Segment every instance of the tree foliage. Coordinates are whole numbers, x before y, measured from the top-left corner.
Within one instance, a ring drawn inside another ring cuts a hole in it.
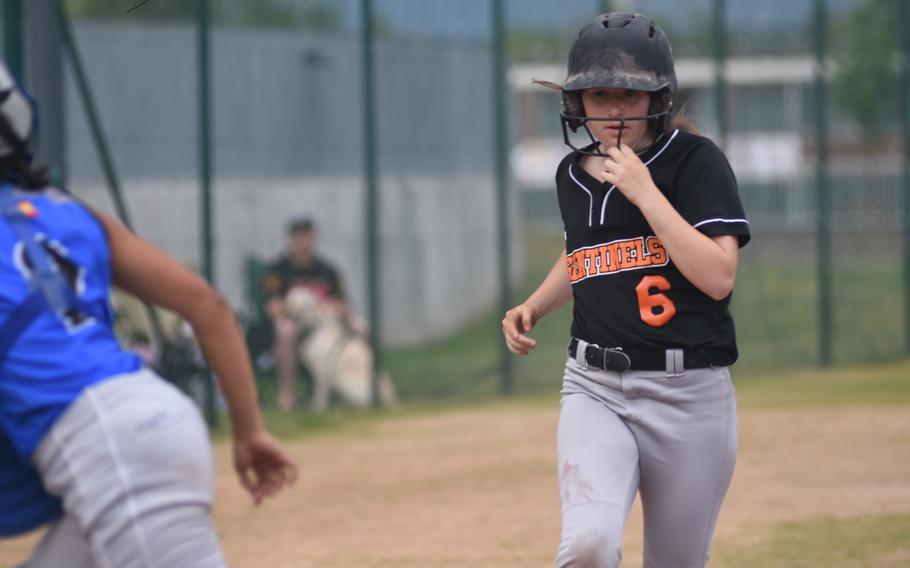
[[[832,83],[832,96],[836,103],[861,125],[868,138],[880,136],[889,125],[893,125],[900,109],[900,33],[899,2],[907,0],[863,0],[845,19],[835,24],[831,35],[834,58],[837,64]]]
[[[212,18],[216,23],[278,27],[307,27],[319,29],[336,29],[341,26],[343,18],[342,9],[337,3],[330,0],[209,0]],[[197,2],[190,0],[66,0],[66,8],[72,17],[85,19],[126,20],[190,21],[196,16]]]
[[[124,19],[131,18],[142,19],[175,20],[189,19],[194,16],[196,3],[192,1],[140,0],[66,0],[65,7],[68,13],[73,17],[91,19]],[[220,0],[212,0],[217,4]]]

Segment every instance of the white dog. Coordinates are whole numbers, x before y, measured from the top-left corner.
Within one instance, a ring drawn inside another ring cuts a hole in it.
[[[367,341],[361,336],[351,331],[338,311],[313,288],[305,286],[296,286],[288,293],[285,300],[285,308],[288,314],[300,324],[303,338],[299,347],[299,354],[313,377],[314,391],[312,407],[315,411],[327,408],[330,394],[335,391],[343,402],[359,408],[369,407],[371,400],[371,390],[373,354]],[[397,403],[397,396],[389,376],[384,371],[379,378],[379,402],[385,406]]]

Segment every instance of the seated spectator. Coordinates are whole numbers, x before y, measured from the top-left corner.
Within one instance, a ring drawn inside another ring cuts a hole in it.
[[[298,369],[298,347],[301,331],[300,323],[288,314],[285,303],[288,292],[297,286],[306,286],[316,291],[323,300],[341,315],[347,316],[349,311],[342,282],[336,269],[315,253],[316,229],[314,222],[308,218],[299,218],[291,221],[287,228],[288,250],[267,266],[262,278],[262,285],[266,295],[266,312],[273,325],[274,334],[273,351],[275,362],[278,393],[277,402],[280,409],[291,410],[295,404],[295,385]]]

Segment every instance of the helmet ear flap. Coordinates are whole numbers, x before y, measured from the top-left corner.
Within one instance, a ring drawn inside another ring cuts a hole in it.
[[[564,113],[567,117],[584,117],[585,115],[580,93],[573,91],[563,91],[562,96],[562,101]],[[583,121],[576,118],[566,118],[566,122],[573,132],[576,132],[579,127],[583,125]]]

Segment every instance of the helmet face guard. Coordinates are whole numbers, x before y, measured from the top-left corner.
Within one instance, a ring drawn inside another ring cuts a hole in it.
[[[589,121],[603,121],[618,122],[622,128],[629,121],[647,120],[653,134],[664,132],[669,128],[673,114],[677,83],[670,44],[664,32],[648,18],[639,14],[617,12],[601,15],[580,29],[570,50],[567,77],[561,86],[563,109],[560,114],[564,141],[574,151],[602,157],[601,145],[588,126]],[[593,88],[623,89],[650,92],[653,98],[647,114],[641,116],[603,117],[587,117],[582,103],[581,92]],[[591,143],[581,147],[573,142],[570,132],[574,133],[582,127]],[[621,142],[622,129],[617,144]]]
[[[588,126],[588,122],[618,122],[620,126],[619,134],[617,140],[617,148],[622,144],[622,132],[626,127],[625,123],[631,121],[657,121],[666,117],[670,114],[669,110],[652,114],[637,116],[628,116],[608,118],[604,117],[593,117],[569,115],[564,111],[560,114],[564,143],[578,153],[595,156],[605,157],[606,155],[601,149],[602,143],[593,134]],[[591,142],[579,147],[568,131],[577,132],[578,128],[583,128]]]

